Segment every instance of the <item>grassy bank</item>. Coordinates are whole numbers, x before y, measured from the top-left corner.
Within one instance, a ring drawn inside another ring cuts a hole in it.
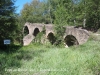
[[[19,48],[19,49],[14,52],[10,53],[4,52],[0,52],[0,71],[1,75],[100,75],[100,43],[99,41],[98,41],[91,40],[86,43],[82,45],[78,46],[76,46],[68,48],[60,48],[52,46],[34,45],[31,44],[31,45],[24,47]]]

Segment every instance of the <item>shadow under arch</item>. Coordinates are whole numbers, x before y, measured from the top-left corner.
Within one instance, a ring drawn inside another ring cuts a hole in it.
[[[38,28],[35,28],[33,34],[35,37],[36,37],[39,32],[40,32]]]
[[[52,45],[54,44],[56,39],[55,38],[54,34],[51,32],[50,32],[47,37],[47,38]]]
[[[79,45],[79,44],[76,38],[72,35],[68,35],[64,38],[65,44],[69,47],[75,45]]]
[[[29,34],[29,30],[27,26],[25,26],[24,29],[24,35],[25,35]]]

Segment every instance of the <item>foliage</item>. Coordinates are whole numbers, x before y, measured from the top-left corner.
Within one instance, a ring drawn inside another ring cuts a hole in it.
[[[12,0],[0,0],[0,45],[3,45],[3,40],[6,39],[11,39],[11,42],[13,42],[13,40],[14,40],[17,28],[16,21],[16,17],[15,10],[14,1]]]
[[[24,35],[23,34],[23,26],[25,23],[20,15],[17,15],[16,20],[17,29],[16,32],[15,41],[14,39],[15,45],[17,41],[18,43],[19,44],[21,45],[22,44],[22,40]]]
[[[44,43],[46,38],[45,37],[46,32],[45,25],[42,29],[42,31],[37,34],[33,41],[33,43],[45,44]]]
[[[80,16],[79,20],[83,21],[83,23],[84,23],[84,19],[86,19],[86,25],[84,27],[89,29],[90,30],[95,31],[100,27],[99,23],[100,25],[100,20],[99,22],[100,18],[99,18],[100,16],[99,12],[100,14],[100,8],[99,10],[100,6],[100,1],[94,0],[96,1],[92,0],[88,0],[90,1],[85,0],[81,0],[79,4],[78,3],[78,7],[79,11],[76,11],[80,13],[80,15],[76,17],[79,17]],[[83,24],[83,25],[84,25],[84,24]]]
[[[67,19],[66,13],[67,15],[66,10],[64,7],[62,3],[61,3],[57,5],[57,10],[55,12],[55,17],[54,24],[55,22],[54,27],[54,28],[56,35],[55,34],[56,38],[56,44],[61,44],[57,42],[61,41],[59,40],[64,41],[62,40],[65,30],[64,26],[67,24],[66,18]]]
[[[33,42],[34,43],[41,43],[42,38],[43,34],[43,32],[39,32],[35,38]]]
[[[98,29],[100,26],[100,17],[99,19],[100,15],[100,1],[94,0],[90,0],[85,2],[87,2],[87,4],[86,10],[88,11],[86,11],[87,15],[87,27],[93,28],[94,29]]]
[[[50,22],[48,17],[49,17],[47,8],[45,7],[47,7],[45,3],[45,2],[42,1],[41,3],[39,0],[34,0],[30,3],[26,3],[23,8],[21,12],[21,16],[24,20],[25,22],[29,21],[27,22],[38,23],[36,22],[43,23],[49,23]]]
[[[26,23],[26,21],[33,22],[38,22],[43,23],[41,22],[48,23],[59,24],[57,23],[58,21],[61,25],[64,21],[65,23],[65,25],[81,26],[91,29],[91,28],[94,29],[94,30],[99,28],[100,26],[100,13],[99,15],[100,11],[100,1],[94,0],[96,1],[92,0],[88,0],[90,1],[84,0],[61,0],[63,1],[57,0],[49,0],[45,1],[45,0],[40,2],[39,0],[34,0],[30,3],[25,4],[23,10],[21,12],[21,16]],[[62,17],[62,21],[61,19]]]

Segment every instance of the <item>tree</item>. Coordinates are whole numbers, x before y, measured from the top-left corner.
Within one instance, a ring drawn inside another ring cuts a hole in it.
[[[24,6],[24,7],[21,12],[21,15],[24,21],[27,22],[28,21],[29,22],[36,23],[40,22],[38,23],[43,23],[44,21],[44,24],[47,20],[48,22],[48,17],[46,8],[48,7],[46,6],[45,2],[42,1],[42,2],[38,0],[34,0],[30,3],[26,3]]]
[[[47,14],[49,17],[48,18],[50,19],[50,23],[54,23],[55,16],[55,12],[58,4],[59,2],[59,0],[48,0],[47,5],[46,3],[47,8],[47,12],[48,10]]]
[[[56,35],[56,38],[57,42],[62,41],[64,40],[62,40],[65,30],[64,26],[67,25],[67,14],[69,13],[66,12],[66,8],[64,7],[62,2],[60,2],[57,6],[55,13],[54,27]]]
[[[77,9],[81,10],[76,12],[79,13],[79,16],[77,16],[82,22],[83,20],[83,27],[87,28],[91,30],[92,29],[93,30],[97,30],[100,26],[100,17],[99,19],[100,15],[100,1],[96,0],[87,0],[89,1],[85,0],[81,0],[79,4],[78,5]],[[82,23],[81,22],[81,24],[82,24]]]
[[[32,10],[30,7],[29,3],[26,3],[24,6],[22,11],[21,12],[21,16],[25,22],[26,22],[29,16],[29,15],[33,15],[30,13],[32,13],[31,9]]]
[[[89,29],[89,27],[95,30],[98,30],[96,29],[100,28],[100,1],[98,0],[88,0],[90,1],[86,1],[87,5],[86,7],[86,11],[87,17],[86,16],[87,19],[86,24]]]
[[[12,0],[0,0],[0,45],[3,45],[3,40],[6,39],[10,39],[12,43],[14,36],[14,35],[16,32],[17,25],[15,24],[16,22],[16,17],[15,10],[14,1]]]

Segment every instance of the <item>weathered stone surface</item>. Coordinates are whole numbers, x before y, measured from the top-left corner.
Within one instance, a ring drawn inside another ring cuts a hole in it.
[[[34,38],[34,36],[30,34],[26,35],[23,39],[23,44],[24,46],[29,45]]]
[[[88,31],[84,30],[85,29],[80,29],[72,27],[66,27],[66,29],[65,33],[64,38],[68,35],[73,35],[77,40],[79,44],[83,44],[84,43],[88,40],[89,36],[89,35]]]
[[[45,26],[46,32],[45,38],[47,39],[48,34],[51,33],[55,34],[53,29],[53,25],[52,24],[48,24],[36,23],[27,23],[29,22],[25,23],[23,30],[24,31],[26,25],[29,31],[29,35],[28,33],[23,39],[23,45],[26,46],[24,45],[29,45],[34,38],[35,38],[39,31],[40,33],[42,31],[44,26]],[[73,26],[67,26],[65,27],[66,29],[64,35],[62,39],[65,39],[66,36],[71,35],[75,37],[79,44],[79,45],[84,43],[88,40],[89,36],[89,34],[87,30],[82,29],[78,28],[74,28]]]

